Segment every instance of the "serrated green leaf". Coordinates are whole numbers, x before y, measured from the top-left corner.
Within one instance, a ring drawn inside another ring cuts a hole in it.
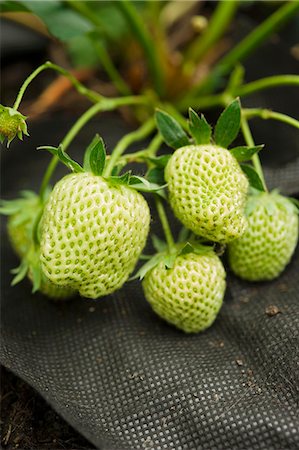
[[[162,184],[161,185],[165,183],[164,170],[165,169],[161,168],[156,167],[154,168],[149,170],[146,175],[148,180],[153,183],[160,184]]]
[[[70,156],[66,153],[64,151],[61,145],[59,147],[47,146],[43,146],[37,147],[37,150],[46,150],[50,152],[52,154],[58,157],[61,162],[65,165],[72,171],[77,173],[82,172],[84,172],[84,170],[76,161],[72,160]]]
[[[97,134],[96,134],[89,145],[88,146],[85,151],[83,161],[83,168],[86,172],[90,172],[91,171],[90,164],[90,154],[92,150],[100,138],[101,137]]]
[[[97,136],[89,155],[89,165],[91,170],[94,175],[101,176],[105,167],[106,157],[105,145],[103,140],[101,137]]]
[[[166,251],[167,249],[167,243],[159,238],[155,235],[152,235],[152,242],[154,247],[157,252],[161,253]]]
[[[131,171],[129,171],[119,176],[109,176],[108,179],[111,183],[116,184],[124,184],[128,186],[131,175]]]
[[[50,31],[50,33],[60,40],[65,41],[76,36],[83,35],[94,28],[94,25],[89,22],[82,14],[78,13],[70,8],[61,1],[53,0],[49,1],[23,0],[20,3],[30,10],[42,20]]]
[[[166,143],[171,147],[176,149],[190,144],[189,139],[187,135],[179,123],[171,116],[167,113],[161,110],[157,110],[155,116],[157,127],[163,138]]]
[[[255,169],[251,166],[245,164],[241,164],[240,166],[247,177],[251,186],[256,189],[260,191],[265,191],[262,181],[259,176]]]
[[[247,146],[240,146],[233,148],[229,150],[232,155],[237,159],[237,161],[241,162],[250,160],[254,154],[258,153],[264,146],[265,145],[259,145],[251,147]]]
[[[200,118],[198,115],[192,108],[189,108],[189,126],[190,132],[195,141],[196,144],[201,145],[205,144],[209,144],[211,139],[212,129],[210,125],[208,123],[203,115],[202,114]]]
[[[64,151],[61,145],[58,148],[58,156],[61,162],[62,162],[72,171],[76,173],[83,172],[84,172],[83,168],[66,153]]]
[[[163,155],[156,157],[147,157],[146,160],[152,163],[158,168],[165,168],[168,162],[172,155],[170,154],[165,154],[167,155]]]
[[[225,109],[220,116],[216,124],[214,133],[214,137],[216,144],[222,147],[226,148],[232,143],[239,133],[241,120],[241,107],[239,98],[237,98],[229,105]]]

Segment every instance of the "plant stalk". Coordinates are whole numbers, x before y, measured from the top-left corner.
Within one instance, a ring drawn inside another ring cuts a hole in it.
[[[86,97],[94,103],[102,100],[103,98],[101,95],[87,88],[83,85],[70,73],[66,70],[59,66],[48,61],[42,65],[37,68],[31,75],[29,75],[22,85],[20,89],[14,104],[13,107],[14,109],[18,109],[24,94],[26,90],[29,85],[37,75],[43,71],[49,69],[51,69],[59,73],[69,79],[78,92]]]
[[[225,32],[237,10],[239,2],[235,0],[229,1],[220,1],[217,6],[209,23],[204,34],[192,42],[185,55],[186,61],[184,65],[184,71],[189,74],[194,69],[196,65],[209,50],[220,38]]]
[[[104,170],[103,175],[105,178],[111,175],[113,168],[116,164],[118,160],[124,152],[128,147],[130,145],[135,142],[143,139],[146,137],[154,130],[155,126],[154,118],[150,118],[147,122],[144,123],[141,127],[134,131],[124,136],[118,143],[113,151],[109,160]]]
[[[251,147],[254,147],[255,145],[249,126],[247,121],[244,115],[242,113],[241,123],[241,127],[246,144]],[[252,159],[251,159],[255,169],[259,176],[262,182],[264,188],[266,192],[268,192],[265,180],[261,163],[258,155],[257,153],[252,156]]]
[[[162,225],[163,230],[166,240],[168,247],[169,252],[171,253],[173,248],[175,247],[175,243],[173,237],[169,224],[164,207],[162,201],[157,194],[156,196],[155,194],[155,199],[157,211]]]
[[[268,109],[255,108],[252,108],[248,109],[242,109],[242,114],[248,119],[250,119],[254,117],[258,117],[266,120],[271,119],[279,121],[285,123],[298,129],[299,129],[299,121],[285,114],[273,111]]]
[[[161,98],[164,92],[164,84],[162,72],[161,68],[162,66],[158,59],[154,44],[152,38],[148,32],[141,17],[138,13],[133,3],[129,0],[120,0],[116,2],[117,6],[123,14],[130,26],[133,33],[143,49],[145,55],[147,59],[150,74],[152,78],[155,89],[157,93]]]

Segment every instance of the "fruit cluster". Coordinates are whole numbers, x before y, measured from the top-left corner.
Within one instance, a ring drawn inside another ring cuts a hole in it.
[[[40,195],[25,191],[20,199],[2,202],[1,212],[8,215],[8,234],[13,247],[21,260],[21,266],[15,270],[14,284],[27,275],[33,283],[33,291],[40,291],[50,297],[58,299],[71,297],[76,294],[94,299],[110,294],[123,286],[133,272],[147,241],[150,225],[150,212],[146,199],[137,191],[148,192],[154,195],[166,238],[165,243],[153,235],[153,242],[157,251],[139,270],[134,278],[141,278],[145,297],[159,316],[185,332],[199,332],[212,325],[221,307],[226,289],[225,270],[216,249],[227,246],[229,264],[234,273],[247,281],[271,280],[281,273],[290,260],[298,241],[298,210],[293,201],[276,192],[268,193],[261,178],[251,165],[243,164],[260,150],[263,146],[243,146],[228,148],[239,133],[241,121],[240,103],[237,98],[226,108],[217,121],[214,131],[204,118],[190,110],[187,134],[174,118],[159,109],[156,114],[157,127],[165,142],[175,149],[174,153],[158,157],[144,151],[142,160],[150,166],[145,179],[128,172],[120,175],[121,165],[109,172],[103,140],[97,136],[86,150],[83,167],[71,159],[62,147],[42,147],[55,155],[74,172],[60,180],[51,192],[44,192]],[[174,242],[163,206],[165,200],[169,201],[170,207],[183,226],[180,238]]]

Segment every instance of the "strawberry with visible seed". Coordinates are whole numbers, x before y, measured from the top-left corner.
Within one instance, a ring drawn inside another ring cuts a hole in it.
[[[150,226],[150,212],[146,201],[136,189],[151,190],[154,186],[140,177],[133,176],[129,173],[119,176],[102,176],[105,165],[105,150],[103,140],[96,136],[86,151],[83,168],[69,157],[61,148],[45,147],[50,151],[58,155],[65,164],[72,169],[75,173],[66,176],[57,183],[52,192],[46,205],[41,222],[41,266],[46,277],[55,284],[77,290],[83,297],[95,298],[107,295],[120,288],[127,280],[134,268],[145,245]]]
[[[184,225],[196,234],[213,241],[223,243],[229,242],[241,236],[246,228],[246,219],[244,213],[248,188],[248,181],[234,156],[227,149],[214,145],[189,145],[176,150],[166,166],[165,173],[165,178],[168,184],[170,204],[175,214]]]
[[[204,330],[210,326],[214,321],[222,305],[226,285],[225,278],[225,271],[221,262],[217,255],[212,250],[205,253],[197,254],[192,252],[176,256],[172,268],[167,268],[164,262],[160,261],[154,268],[147,272],[143,280],[142,285],[146,299],[151,305],[154,311],[162,318],[187,333],[196,333]]]
[[[56,184],[51,194],[43,215],[41,227],[41,262],[44,273],[52,282],[60,286],[67,286],[77,290],[82,296],[94,298],[110,294],[123,285],[132,271],[146,242],[150,221],[150,215],[148,206],[142,195],[129,187],[122,185],[114,185],[101,177],[88,173],[74,173],[66,176]]]
[[[41,273],[39,258],[39,245],[33,243],[33,229],[37,216],[40,214],[42,206],[40,202],[40,198],[32,192],[27,191],[24,198],[7,202],[3,202],[4,206],[2,212],[10,212],[7,224],[7,228],[9,239],[14,250],[22,262],[20,267],[24,267],[24,272],[20,279],[27,274],[29,279],[33,282],[33,265],[35,272],[39,272],[40,281],[36,289],[45,295],[53,299],[65,299],[74,296],[75,292],[71,289],[55,285],[47,279],[45,275]],[[12,271],[17,274],[15,280],[17,278],[20,268]]]
[[[231,243],[228,247],[228,254],[230,266],[234,273],[240,277],[247,280],[254,281],[271,280],[279,276],[289,262],[296,246],[298,239],[298,212],[296,206],[287,198],[274,191],[270,193],[265,192],[250,196],[247,207],[248,215],[248,228],[241,238]]]

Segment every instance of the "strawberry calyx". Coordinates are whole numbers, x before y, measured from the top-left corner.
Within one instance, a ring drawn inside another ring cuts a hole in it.
[[[13,108],[1,105],[0,106],[0,142],[3,143],[7,140],[7,148],[15,137],[17,137],[21,140],[23,140],[23,134],[29,136],[27,129],[26,119],[27,117],[22,114],[18,111]]]
[[[21,197],[13,200],[2,200],[0,203],[0,213],[9,217],[9,226],[10,230],[17,230],[21,227],[24,234],[21,240],[16,241],[12,236],[12,243],[21,260],[21,264],[10,272],[14,275],[11,285],[15,285],[25,278],[27,274],[31,275],[33,286],[32,292],[36,292],[40,288],[42,275],[39,258],[39,228],[40,220],[44,207],[46,201],[49,195],[49,191],[47,191],[43,201],[40,198],[34,191],[21,191]]]
[[[100,176],[113,185],[125,185],[135,190],[142,192],[153,192],[165,198],[164,188],[167,184],[158,184],[138,175],[133,175],[131,170],[121,174],[119,173],[122,168],[115,167],[115,169],[110,176],[103,176],[107,158],[103,139],[97,134],[85,151],[84,158],[83,167],[77,162],[72,159],[64,150],[62,143],[58,147],[48,146],[43,146],[36,148],[39,150],[46,150],[56,157],[74,173],[80,173],[84,172],[91,173],[96,176]]]
[[[295,198],[287,197],[280,194],[278,189],[275,189],[269,193],[256,190],[251,190],[250,194],[248,197],[246,206],[245,211],[246,216],[248,217],[254,212],[256,208],[262,205],[265,209],[268,215],[272,216],[276,209],[282,209],[287,211],[290,213],[295,213],[299,214],[299,201]]]
[[[134,276],[129,279],[133,280],[137,279],[142,280],[148,272],[162,262],[165,266],[166,269],[172,269],[178,256],[185,255],[189,253],[193,253],[199,255],[205,255],[214,253],[214,245],[204,244],[195,240],[191,239],[188,241],[182,242],[178,242],[170,251],[166,243],[155,236],[153,236],[153,245],[157,252],[156,254],[149,256],[143,255],[142,259],[147,259],[147,262],[141,266]]]

